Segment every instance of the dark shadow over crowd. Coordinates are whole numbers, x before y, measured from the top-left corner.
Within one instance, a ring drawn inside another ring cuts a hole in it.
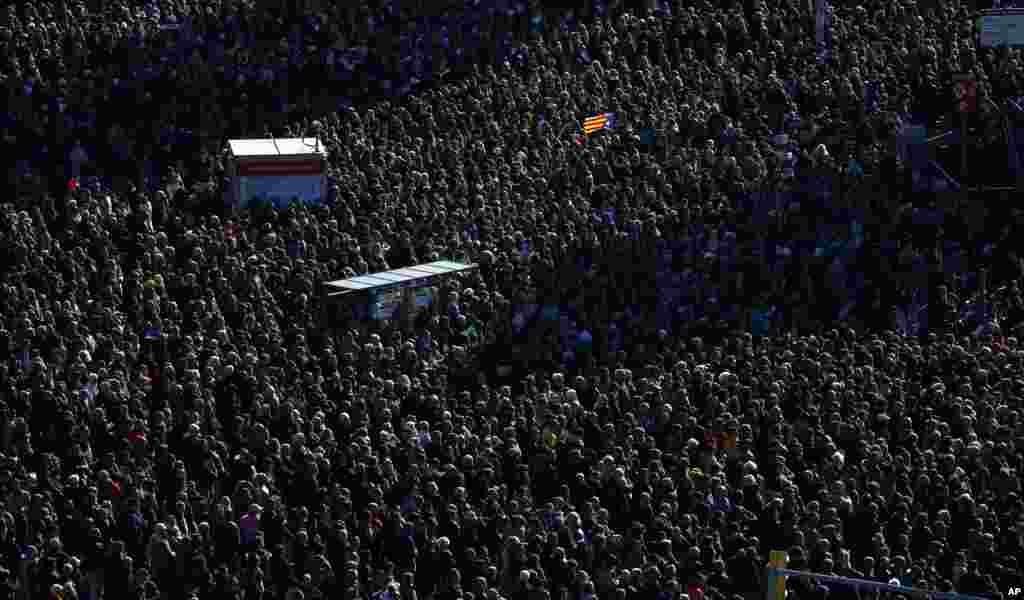
[[[979,82],[979,112],[970,118],[978,157],[999,140],[1003,100],[1024,95],[1020,52],[975,50],[968,11],[956,3],[835,3],[828,49],[815,46],[812,7],[790,0],[714,5],[674,3],[636,17],[613,4],[572,16],[532,5],[369,3],[161,2],[32,2],[10,9],[0,32],[6,110],[0,115],[9,193],[0,211],[0,413],[0,600],[355,600],[752,600],[762,597],[769,551],[787,550],[790,568],[999,598],[1024,584],[1024,460],[1021,211],[948,192],[924,193],[915,184],[899,132],[946,116],[953,76],[970,70]],[[226,137],[318,135],[330,151],[330,193],[323,206],[230,211],[223,206]],[[320,320],[319,282],[441,259],[478,263],[480,271],[442,288],[437,305],[411,327],[325,327]],[[799,577],[788,582],[790,598],[857,600],[876,593]],[[603,110],[617,113],[616,128],[583,138],[579,119]]]

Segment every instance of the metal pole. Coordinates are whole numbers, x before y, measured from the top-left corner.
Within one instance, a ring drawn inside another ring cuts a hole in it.
[[[940,592],[905,586],[871,581],[867,580],[830,575],[819,574],[811,572],[769,567],[768,572],[770,576],[806,577],[824,583],[831,583],[859,587],[870,587],[876,590],[907,595],[917,595],[936,600],[985,600],[978,596],[948,592]]]

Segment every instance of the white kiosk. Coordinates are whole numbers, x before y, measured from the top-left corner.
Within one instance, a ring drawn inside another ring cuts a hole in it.
[[[277,207],[287,206],[297,198],[308,205],[318,205],[326,199],[326,150],[317,138],[264,139],[244,139],[228,140],[231,159],[228,169],[232,181],[227,193],[226,203],[231,207],[244,209],[259,203],[270,203]]]

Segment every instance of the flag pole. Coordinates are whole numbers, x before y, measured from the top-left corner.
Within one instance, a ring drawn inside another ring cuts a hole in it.
[[[969,133],[968,120],[975,109],[976,95],[976,83],[969,73],[959,77],[955,85],[954,92],[956,103],[956,107],[960,117],[960,165],[961,169],[960,176],[962,187],[960,198],[961,205],[957,210],[963,210],[967,206],[969,190],[968,177],[968,161]]]
[[[967,184],[968,178],[968,140],[969,130],[967,122],[968,120],[968,113],[964,112],[961,116],[961,181]],[[964,184],[963,188],[965,194],[968,186]]]

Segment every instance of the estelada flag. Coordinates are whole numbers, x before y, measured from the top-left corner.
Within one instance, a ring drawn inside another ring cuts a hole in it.
[[[615,113],[611,112],[607,112],[603,113],[600,113],[587,118],[583,122],[584,133],[588,135],[601,129],[610,129],[614,127],[615,121]]]

